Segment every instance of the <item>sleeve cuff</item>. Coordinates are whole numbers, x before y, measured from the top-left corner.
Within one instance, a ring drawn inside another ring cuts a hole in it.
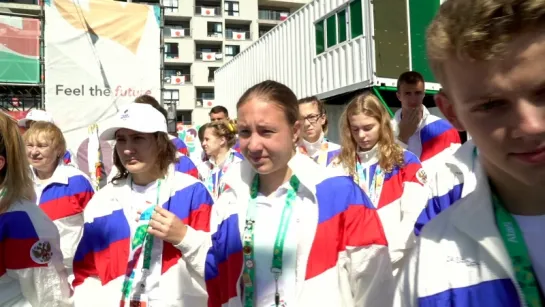
[[[201,244],[201,236],[200,236],[198,231],[187,225],[186,234],[182,241],[178,243],[175,247],[180,250],[183,254],[188,253],[192,250],[196,248]]]

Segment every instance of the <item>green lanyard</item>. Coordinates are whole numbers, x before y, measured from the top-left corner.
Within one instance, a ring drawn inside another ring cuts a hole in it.
[[[513,217],[504,207],[500,199],[496,193],[492,192],[492,200],[494,208],[496,223],[498,227],[504,244],[510,257],[515,273],[516,280],[522,291],[526,304],[530,307],[542,307],[543,305],[541,301],[539,285],[534,271],[533,270],[531,261],[527,247],[524,241],[523,235],[516,221]]]
[[[135,251],[145,243],[144,248],[143,266],[142,271],[145,279],[150,273],[152,248],[153,246],[154,237],[147,232],[148,227],[156,205],[159,205],[160,189],[162,180],[158,180],[157,187],[156,204],[149,207],[141,214],[139,221],[141,225],[137,227],[135,234],[131,243],[131,250],[130,255],[135,256]],[[122,289],[123,297],[128,300],[134,280],[137,263],[137,259],[133,259],[133,266],[127,266],[127,274]],[[145,290],[145,283],[140,284],[141,290]],[[131,183],[131,190],[132,188],[132,181]]]
[[[256,174],[251,187],[251,197],[247,212],[246,223],[243,238],[244,269],[242,277],[242,284],[244,288],[244,307],[254,307],[255,291],[255,272],[254,233],[254,227],[256,215],[257,198],[259,187],[259,176]],[[280,296],[278,286],[278,279],[282,273],[283,259],[283,254],[284,242],[293,210],[293,206],[295,202],[300,183],[299,179],[294,174],[290,179],[290,189],[288,189],[285,204],[282,213],[281,218],[274,245],[273,255],[271,268],[271,272],[274,276],[275,282],[275,305],[280,306]]]

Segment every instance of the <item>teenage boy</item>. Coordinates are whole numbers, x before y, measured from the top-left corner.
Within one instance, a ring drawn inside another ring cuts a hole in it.
[[[436,165],[444,161],[444,158],[451,155],[460,145],[460,137],[458,131],[447,121],[430,113],[423,103],[425,95],[425,84],[423,76],[419,73],[414,71],[409,71],[400,75],[397,82],[397,97],[401,103],[401,108],[396,112],[392,121],[392,125],[397,136],[399,144],[406,149],[412,152],[420,159],[425,170],[428,175],[433,175],[436,170]]]
[[[434,72],[444,89],[439,105],[442,112],[458,128],[471,134],[475,147],[462,148],[458,163],[461,169],[474,174],[468,181],[474,188],[422,228],[417,245],[401,274],[394,306],[492,306],[497,307],[544,306],[545,272],[545,73],[545,2],[541,0],[446,0],[428,30],[427,40],[428,58]],[[450,172],[446,169],[438,171],[438,177],[466,177],[463,171]]]

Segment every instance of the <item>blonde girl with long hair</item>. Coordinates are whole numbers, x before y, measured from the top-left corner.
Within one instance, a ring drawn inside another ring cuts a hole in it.
[[[59,234],[54,224],[35,203],[34,186],[29,165],[25,153],[25,147],[16,124],[1,112],[0,117],[0,260],[0,306],[69,306],[70,288],[67,279],[67,274],[63,265],[63,256],[61,251]]]
[[[412,232],[416,219],[427,203],[429,192],[426,182],[427,177],[418,158],[412,153],[405,150],[396,143],[390,121],[389,114],[378,98],[368,91],[355,97],[346,107],[340,119],[341,153],[333,163],[332,167],[342,170],[345,174],[351,176],[354,180],[370,198],[373,206],[377,209],[387,237],[395,276],[404,256],[413,244],[414,238]]]

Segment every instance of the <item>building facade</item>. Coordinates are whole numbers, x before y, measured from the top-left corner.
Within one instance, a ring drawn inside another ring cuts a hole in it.
[[[220,67],[309,1],[304,0],[163,0],[165,21],[164,32],[164,78],[163,103],[168,104],[176,104],[176,122],[186,124],[201,124],[207,122],[210,108],[216,105],[217,98],[214,91],[214,71]]]

